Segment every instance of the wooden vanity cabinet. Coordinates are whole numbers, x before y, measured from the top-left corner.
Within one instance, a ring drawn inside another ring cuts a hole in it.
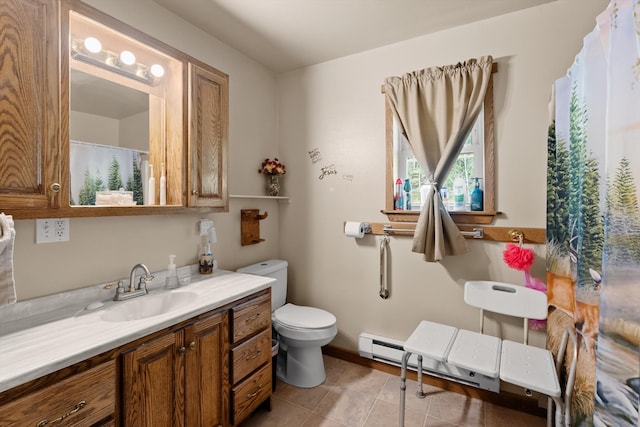
[[[225,426],[223,404],[223,372],[224,368],[223,351],[223,326],[225,313],[217,313],[199,320],[179,330],[170,332],[141,345],[122,355],[123,385],[123,421],[125,426],[191,426]]]
[[[0,62],[0,142],[0,205],[7,214],[13,209],[43,209],[59,207],[65,193],[61,179],[61,153],[59,133],[59,100],[58,33],[58,2],[49,0],[1,0],[0,5],[0,26],[2,58]]]
[[[115,361],[111,360],[88,370],[76,374],[18,398],[0,406],[0,426],[16,426],[20,425],[31,426],[59,425],[70,426],[104,426],[115,425],[116,403],[116,370]]]
[[[270,399],[272,391],[272,380],[271,357],[271,301],[270,292],[256,297],[244,303],[234,306],[231,310],[231,355],[230,359],[231,367],[231,405],[232,425],[237,425],[262,404],[267,402],[270,408]]]
[[[175,325],[125,344],[37,379],[0,393],[0,427],[22,425],[50,425],[57,419],[57,424],[66,426],[115,427],[171,426],[208,427],[237,425],[262,404],[271,402],[271,294],[268,288]]]

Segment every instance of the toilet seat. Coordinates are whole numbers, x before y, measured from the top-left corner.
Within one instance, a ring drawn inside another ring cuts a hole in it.
[[[330,328],[336,324],[336,319],[334,315],[324,310],[318,308],[305,306],[300,306],[288,303],[278,309],[273,314],[273,320],[288,329],[299,330],[314,330]]]

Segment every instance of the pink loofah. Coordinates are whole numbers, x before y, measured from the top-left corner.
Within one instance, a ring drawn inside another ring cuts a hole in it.
[[[527,249],[513,243],[509,243],[503,253],[503,259],[508,266],[514,269],[525,272],[525,285],[526,287],[546,293],[547,289],[546,285],[541,281],[535,277],[531,278],[529,271],[534,262],[535,254],[532,249]],[[546,325],[546,320],[529,319],[529,325],[532,329],[537,330],[544,329]]]
[[[531,267],[534,261],[535,254],[532,250],[521,247],[512,243],[509,243],[503,253],[503,258],[505,262],[508,266],[517,270],[524,271],[528,271]]]

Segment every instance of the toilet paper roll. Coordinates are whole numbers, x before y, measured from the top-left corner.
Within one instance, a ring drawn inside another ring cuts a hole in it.
[[[365,224],[361,222],[347,221],[345,227],[345,235],[348,237],[360,238],[364,237],[365,233]]]

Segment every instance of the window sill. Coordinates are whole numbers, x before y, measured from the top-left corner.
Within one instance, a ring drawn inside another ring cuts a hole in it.
[[[502,212],[490,211],[449,211],[449,214],[456,224],[491,224],[496,216],[500,215]],[[384,210],[380,211],[386,215],[389,221],[394,222],[418,222],[419,211]]]

